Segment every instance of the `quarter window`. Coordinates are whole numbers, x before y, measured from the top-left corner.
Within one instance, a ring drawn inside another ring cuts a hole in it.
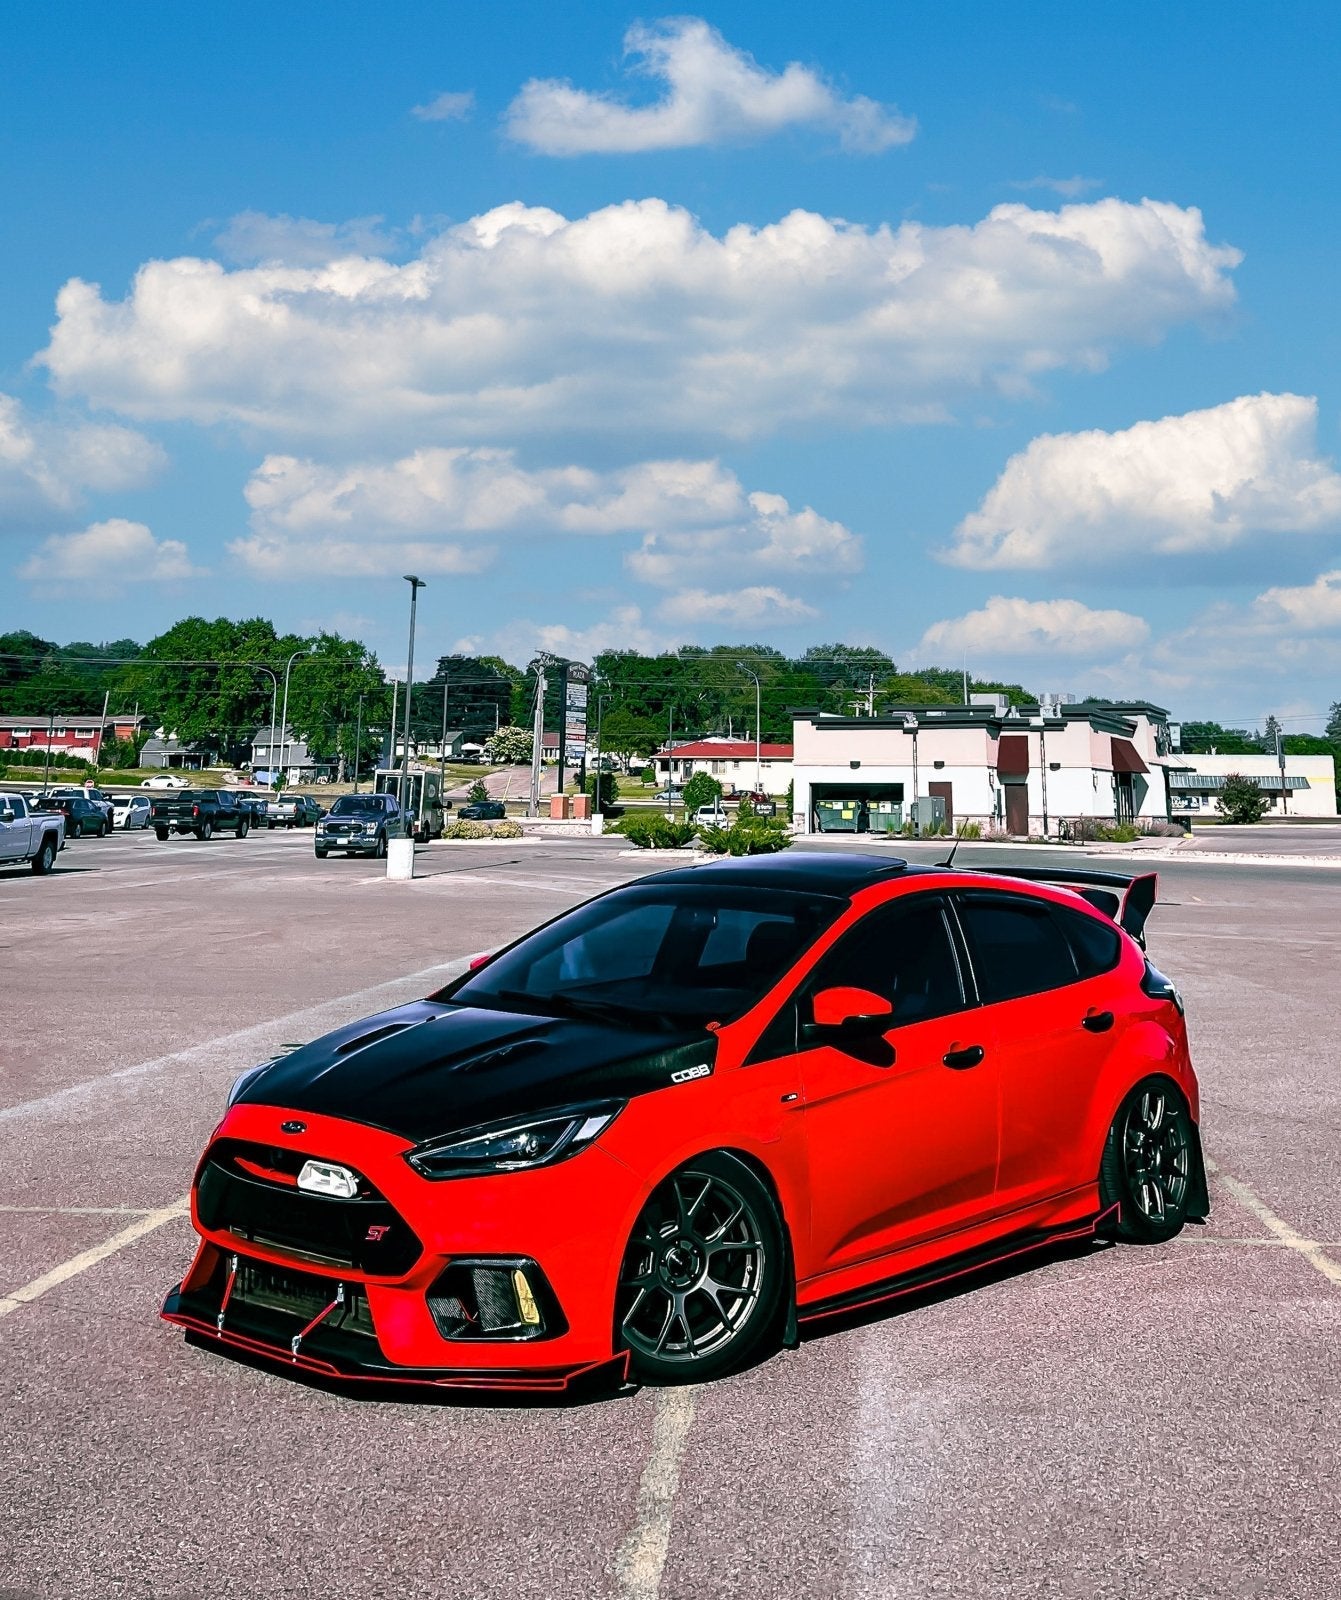
[[[1053,912],[1063,929],[1070,945],[1081,980],[1091,978],[1111,970],[1118,962],[1121,946],[1120,936],[1114,927],[1096,917],[1054,906]]]
[[[994,1004],[1076,983],[1079,973],[1071,948],[1048,903],[1010,896],[985,893],[963,895],[959,900],[961,916],[982,1003]]]

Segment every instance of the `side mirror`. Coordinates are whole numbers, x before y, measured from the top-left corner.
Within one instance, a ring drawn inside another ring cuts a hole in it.
[[[11,822],[15,820],[15,813],[12,808],[7,806],[2,810],[0,810],[0,822]]]
[[[893,1007],[887,999],[870,991],[855,987],[838,986],[819,991],[812,999],[812,1022],[806,1026],[811,1037],[836,1034],[846,1039],[875,1037],[884,1034],[893,1024]]]

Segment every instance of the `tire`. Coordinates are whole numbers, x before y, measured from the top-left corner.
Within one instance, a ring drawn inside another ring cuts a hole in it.
[[[39,852],[32,858],[31,868],[34,873],[40,875],[50,872],[54,864],[56,853],[56,846],[49,835],[44,838]]]
[[[156,828],[154,830],[156,838],[160,842],[168,842],[170,835],[170,831],[166,828]]]
[[[314,852],[316,859],[322,860],[326,859],[329,853],[327,849],[315,847]]]
[[[387,854],[387,839],[385,833],[378,835],[374,850],[374,858],[379,860],[385,858]]]
[[[725,1152],[712,1152],[686,1162],[654,1189],[634,1226],[620,1270],[615,1307],[615,1345],[630,1352],[630,1371],[638,1381],[656,1384],[696,1383],[718,1377],[745,1364],[778,1330],[778,1314],[787,1276],[783,1231],[773,1197],[747,1165]]]
[[[1170,1078],[1152,1077],[1140,1081],[1125,1098],[1108,1132],[1100,1167],[1100,1207],[1119,1206],[1118,1220],[1109,1231],[1118,1239],[1146,1244],[1166,1241],[1179,1234],[1190,1214],[1189,1203],[1202,1188],[1199,1143],[1185,1098]]]
[[[100,825],[97,831],[97,836],[101,838],[107,836],[110,831],[110,825],[104,820]]]
[[[247,837],[249,830],[249,825],[245,820],[238,824],[236,831],[236,836],[240,841]]]
[[[213,832],[213,826],[211,821],[206,818],[195,831],[197,839],[203,842],[207,842],[212,838]]]

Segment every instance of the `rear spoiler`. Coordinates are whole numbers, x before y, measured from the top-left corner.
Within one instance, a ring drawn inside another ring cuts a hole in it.
[[[971,870],[995,876],[1011,877],[1076,889],[1080,895],[1114,921],[1144,948],[1145,944],[1145,924],[1157,898],[1158,873],[1132,875],[1084,869],[1026,867],[985,867],[979,864]]]

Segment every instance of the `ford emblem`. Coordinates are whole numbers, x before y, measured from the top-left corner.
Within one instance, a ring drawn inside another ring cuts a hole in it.
[[[306,1125],[303,1121],[297,1120],[289,1120],[284,1122],[280,1126],[280,1132],[287,1134],[300,1134],[306,1131]]]

